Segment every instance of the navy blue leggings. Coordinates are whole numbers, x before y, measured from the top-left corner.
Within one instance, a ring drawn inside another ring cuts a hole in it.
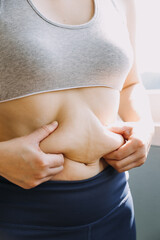
[[[135,240],[136,236],[134,212],[132,198],[127,180],[126,173],[119,173],[111,167],[108,167],[101,172],[93,177],[84,180],[68,181],[48,181],[32,189],[26,190],[21,188],[5,179],[0,176],[0,239],[3,240],[85,240]]]

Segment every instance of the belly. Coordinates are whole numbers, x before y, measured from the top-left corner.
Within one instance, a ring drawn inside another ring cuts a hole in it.
[[[0,104],[0,125],[1,137],[0,141],[5,141],[15,137],[26,135],[45,124],[57,120],[59,124],[57,129],[40,143],[40,148],[46,153],[62,153],[65,159],[63,171],[54,176],[52,180],[78,180],[87,178],[93,176],[103,170],[107,165],[107,164],[102,157],[106,154],[120,147],[124,141],[122,136],[111,132],[107,130],[107,125],[116,120],[119,103],[119,94],[117,91],[107,88],[97,87],[95,88],[86,88],[67,90],[55,92],[38,94]]]

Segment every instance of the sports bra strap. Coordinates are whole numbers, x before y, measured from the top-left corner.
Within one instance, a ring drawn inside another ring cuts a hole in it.
[[[127,21],[125,13],[120,7],[120,5],[119,7],[115,0],[111,0],[112,3],[115,8],[122,19],[122,20],[126,25],[127,23]]]
[[[119,12],[118,8],[114,0],[111,0],[111,1],[118,12]]]

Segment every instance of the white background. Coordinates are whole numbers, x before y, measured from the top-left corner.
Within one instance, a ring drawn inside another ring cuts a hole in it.
[[[136,0],[137,22],[136,40],[137,50],[137,59],[140,73],[147,72],[159,72],[160,74],[160,0]]]

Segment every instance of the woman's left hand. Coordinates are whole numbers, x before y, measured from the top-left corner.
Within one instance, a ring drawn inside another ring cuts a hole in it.
[[[104,156],[103,157],[109,165],[110,165],[114,168],[119,172],[123,172],[142,165],[145,163],[150,148],[152,136],[153,136],[153,131],[148,130],[146,126],[145,128],[144,124],[137,122],[119,122],[121,123],[116,123],[108,126],[107,129],[111,131],[122,135],[126,141],[125,142],[120,148]]]

